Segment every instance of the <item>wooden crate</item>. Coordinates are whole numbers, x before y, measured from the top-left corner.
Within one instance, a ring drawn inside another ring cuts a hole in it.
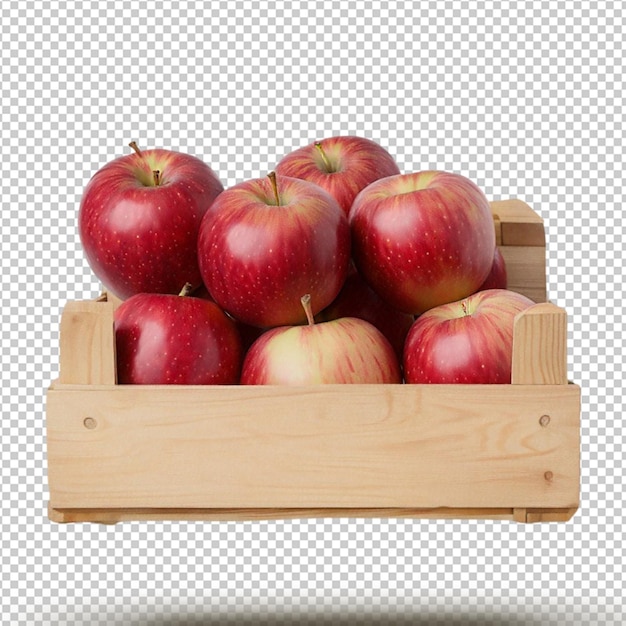
[[[68,302],[62,314],[60,337],[60,373],[47,392],[47,443],[50,498],[49,515],[53,521],[113,523],[126,520],[226,520],[337,516],[397,516],[425,518],[488,518],[531,522],[568,520],[578,508],[579,476],[580,388],[566,379],[566,311],[546,301],[544,225],[540,217],[520,200],[492,202],[497,241],[507,262],[510,288],[529,296],[538,303],[517,317],[514,332],[512,385],[335,385],[296,387],[274,386],[140,386],[116,384],[113,315],[116,304],[104,295],[95,301]]]

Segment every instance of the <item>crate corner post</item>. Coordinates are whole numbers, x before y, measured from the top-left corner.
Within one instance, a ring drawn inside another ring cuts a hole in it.
[[[67,384],[94,385],[99,384],[116,384],[116,365],[114,319],[115,302],[99,299],[86,301],[69,301],[64,307],[61,318],[60,339],[60,363],[59,384]]]
[[[515,521],[527,523],[558,521],[567,521],[572,518],[579,506],[580,462],[580,388],[567,380],[567,314],[564,309],[550,302],[542,302],[531,306],[517,315],[514,324],[512,366],[512,385],[527,385],[562,396],[561,416],[554,420],[548,410],[538,418],[542,430],[559,428],[568,442],[569,454],[563,458],[563,473],[571,485],[568,489],[571,504],[562,508],[515,508],[513,517]],[[553,482],[554,474],[550,469],[546,469],[545,476],[548,483]]]

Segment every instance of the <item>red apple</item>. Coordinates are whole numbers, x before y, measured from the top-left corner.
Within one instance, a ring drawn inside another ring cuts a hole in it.
[[[277,176],[272,173],[267,177],[245,181],[224,191],[206,213],[200,228],[198,247],[199,264],[203,281],[212,297],[220,306],[240,321],[258,327],[271,327],[301,323],[307,319],[300,304],[301,293],[311,293],[317,306],[316,312],[328,305],[336,297],[347,275],[350,252],[350,231],[347,218],[335,200],[325,191],[313,183],[293,178]]]
[[[256,339],[264,332],[264,329],[252,326],[234,318],[227,313],[225,314],[234,322],[240,337],[243,351],[245,353]],[[192,295],[198,298],[202,298],[214,302],[204,284],[203,283],[200,287],[194,290]]]
[[[494,289],[478,292],[462,300],[435,307],[421,315],[415,322],[407,336],[404,352],[404,375],[406,383],[510,383],[514,319],[516,315],[534,303],[528,298],[511,290]]]
[[[332,195],[347,215],[356,195],[364,188],[375,180],[400,173],[398,166],[392,156],[383,148],[372,140],[355,136],[336,136],[312,143],[293,151],[282,158],[276,168],[276,174],[308,180],[322,187]]]
[[[365,320],[380,330],[393,347],[399,359],[401,360],[406,336],[414,321],[414,316],[397,310],[391,307],[375,293],[353,266],[337,298],[327,307],[317,315],[317,321],[328,321],[344,317],[353,317]]]
[[[115,310],[115,327],[118,380],[119,384],[234,384],[238,382],[243,355],[240,339],[234,323],[216,304],[205,299],[182,295],[140,293],[128,298]]]
[[[201,282],[197,259],[197,234],[202,217],[213,201],[224,188],[211,168],[200,159],[187,154],[160,149],[140,151],[132,141],[134,152],[111,161],[94,174],[84,190],[79,211],[79,234],[89,265],[108,290],[123,299],[142,292],[167,293],[176,294],[187,281],[197,287]]]
[[[506,289],[508,284],[506,264],[499,247],[496,247],[492,267],[486,279],[477,291],[482,291],[490,289]]]
[[[349,213],[352,232],[353,256],[358,269],[369,284],[388,305],[408,313],[419,314],[435,306],[458,300],[475,292],[485,279],[493,263],[495,244],[495,233],[490,205],[482,192],[472,181],[458,174],[435,171],[424,171],[388,177],[374,182],[358,194]]]
[[[381,332],[368,322],[355,318],[346,318],[315,324],[306,295],[301,302],[308,308],[308,325],[275,328],[266,332],[251,346],[244,360],[241,379],[241,384],[266,384],[297,385],[355,383],[401,383],[401,375],[398,360],[393,349]]]

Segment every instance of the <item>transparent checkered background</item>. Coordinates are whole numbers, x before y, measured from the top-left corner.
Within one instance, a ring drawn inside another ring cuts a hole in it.
[[[328,616],[336,623],[616,624],[624,622],[623,330],[623,44],[624,18],[620,2],[371,2],[310,0],[306,2],[42,2],[3,0],[1,7],[2,378],[0,620],[8,624],[188,624],[239,622],[252,615],[255,623],[319,623]],[[234,523],[127,523],[114,526],[52,524],[46,515],[45,388],[58,372],[58,321],[65,301],[96,296],[100,287],[83,258],[76,228],[78,202],[85,183],[100,166],[128,150],[127,141],[187,151],[210,162],[226,185],[266,174],[289,150],[331,134],[358,134],[377,140],[395,155],[403,171],[431,168],[454,170],[474,179],[492,199],[520,197],[544,217],[548,235],[549,297],[569,311],[569,377],[583,387],[581,508],[570,523],[529,525],[489,521],[335,520]]]

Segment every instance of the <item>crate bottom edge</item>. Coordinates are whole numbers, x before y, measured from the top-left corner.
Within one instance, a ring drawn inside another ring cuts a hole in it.
[[[52,522],[67,523],[93,522],[103,524],[113,524],[132,521],[252,521],[313,518],[402,518],[429,519],[485,519],[511,521],[526,523],[543,522],[562,522],[570,520],[578,509],[578,505],[562,508],[529,508],[525,507],[471,508],[440,507],[436,508],[351,508],[339,507],[317,508],[118,508],[58,508],[50,504],[48,508],[48,517]]]

